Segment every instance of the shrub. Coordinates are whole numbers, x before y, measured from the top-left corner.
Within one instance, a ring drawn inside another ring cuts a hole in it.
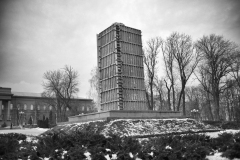
[[[57,132],[50,133],[37,137],[36,136],[37,141],[32,140],[31,142],[27,140],[25,135],[17,134],[12,134],[0,135],[0,159],[28,159],[35,160],[47,157],[50,159],[64,159],[68,160],[77,159],[85,159],[86,157],[83,153],[90,152],[92,160],[105,160],[107,153],[111,158],[112,154],[117,154],[118,160],[131,160],[137,157],[143,159],[149,160],[151,159],[156,160],[160,159],[177,160],[202,160],[214,150],[218,150],[224,153],[222,155],[231,159],[236,158],[240,158],[240,133],[236,134],[223,133],[217,138],[212,139],[208,136],[198,134],[178,135],[170,135],[154,138],[150,138],[140,144],[137,139],[129,137],[120,137],[113,135],[107,138],[102,135],[85,132],[72,132],[72,134],[67,134],[61,131]],[[18,143],[20,139],[23,143]]]
[[[8,133],[10,134],[0,134],[0,159],[17,159],[17,155],[16,152],[18,152],[19,146],[19,140],[25,140],[26,138],[26,136],[22,134],[12,133]]]
[[[220,133],[218,137],[213,139],[211,143],[210,142],[211,148],[214,148],[212,149],[217,150],[221,152],[225,151],[228,147],[230,144],[234,143],[233,140],[233,134],[229,133],[222,133],[221,135]]]
[[[5,121],[1,126],[2,128],[7,127],[7,125]]]
[[[222,156],[227,157],[231,159],[236,158],[240,158],[240,132],[239,132],[234,135],[232,135],[231,140],[229,141],[227,148],[226,146]]]
[[[194,134],[190,134],[188,135],[184,135],[182,136],[178,135],[176,136],[172,135],[156,138],[154,138],[150,139],[148,143],[144,146],[144,151],[145,149],[147,153],[154,152],[154,159],[167,159],[171,160],[180,159],[178,160],[185,159],[204,159],[212,150],[210,146],[209,147],[210,138],[209,136]]]
[[[236,121],[227,121],[229,122],[224,122],[221,124],[221,128],[224,129],[240,129],[240,123]]]

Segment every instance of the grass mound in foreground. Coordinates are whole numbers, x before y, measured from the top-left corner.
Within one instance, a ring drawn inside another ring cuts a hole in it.
[[[80,123],[67,124],[59,126],[56,127],[49,131],[47,132],[64,132],[68,134],[78,131],[83,132],[87,132],[93,134],[100,134],[106,136],[104,137],[108,137],[111,135],[116,135],[120,137],[139,136],[161,134],[163,134],[175,132],[194,132],[210,130],[218,130],[219,128],[211,126],[212,125],[204,125],[204,124],[193,119],[116,119],[118,120],[104,121],[96,121]]]

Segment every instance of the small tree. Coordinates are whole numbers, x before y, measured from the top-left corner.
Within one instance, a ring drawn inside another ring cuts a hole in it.
[[[65,66],[63,69],[54,71],[49,71],[45,72],[43,77],[44,79],[43,85],[44,89],[44,91],[42,94],[43,97],[46,97],[46,103],[47,103],[52,106],[55,106],[55,108],[57,112],[59,122],[67,120],[66,119],[66,110],[67,108],[71,109],[70,102],[71,99],[74,98],[78,91],[79,91],[78,86],[78,72],[74,70],[73,69],[73,68],[69,66]]]
[[[171,107],[171,90],[172,92],[172,110],[175,111],[176,111],[176,107],[175,103],[176,98],[175,93],[175,82],[176,77],[174,71],[174,52],[176,52],[173,46],[173,40],[171,36],[167,38],[167,39],[162,46],[162,51],[164,59],[166,75],[166,78],[164,79],[165,85],[168,91],[168,104],[170,109]]]
[[[147,46],[146,49],[144,53],[144,63],[146,67],[147,77],[147,82],[149,86],[150,94],[150,104],[149,109],[152,110],[153,110],[154,104],[154,97],[153,92],[154,84],[154,80],[156,68],[157,62],[158,64],[157,57],[160,51],[160,48],[162,44],[162,39],[159,37],[156,38],[151,39],[147,42]]]
[[[180,76],[181,84],[181,89],[179,97],[177,107],[178,112],[180,108],[180,103],[182,99],[183,116],[184,115],[186,115],[185,108],[185,89],[187,82],[195,69],[200,59],[200,57],[198,53],[199,52],[195,50],[193,46],[193,43],[190,36],[188,35],[176,33],[173,33],[169,38],[169,40],[171,43],[172,48],[171,49],[172,52],[177,65],[176,65],[178,72]]]

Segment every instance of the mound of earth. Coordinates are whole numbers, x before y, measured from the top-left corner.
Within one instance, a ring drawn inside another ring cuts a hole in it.
[[[219,130],[219,128],[211,126],[212,125],[204,125],[204,124],[193,119],[187,119],[189,118],[185,119],[118,119],[110,121],[96,121],[77,123],[61,125],[56,127],[51,130],[50,130],[45,133],[54,132],[64,132],[68,134],[69,134],[76,131],[87,132],[99,134],[101,134],[107,137],[110,135],[117,135],[121,137],[126,136],[143,136],[148,135],[165,134],[175,132],[180,132],[178,133],[187,132],[197,132],[202,131]]]

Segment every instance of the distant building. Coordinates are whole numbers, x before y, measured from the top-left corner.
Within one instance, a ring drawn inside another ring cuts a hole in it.
[[[41,97],[41,94],[35,93],[15,92],[11,92],[11,88],[4,88],[0,87],[0,124],[1,126],[4,122],[9,126],[12,122],[14,126],[15,125],[19,125],[19,123],[26,124],[28,124],[30,118],[32,120],[32,124],[37,124],[37,120],[49,119],[51,113],[52,122],[50,123],[56,123],[56,121],[59,122],[58,118],[61,119],[56,116],[56,110],[55,106],[52,106],[46,103],[46,98]],[[72,109],[66,111],[67,117],[80,114],[84,114],[93,112],[93,104],[91,99],[88,99],[79,98],[75,99],[71,99],[71,105]]]
[[[99,83],[100,97],[100,103],[102,111],[113,110],[148,110],[145,91],[144,82],[143,54],[142,49],[141,31],[140,30],[128,27],[121,23],[115,23],[97,35],[97,41],[98,63],[98,71],[100,79]]]

